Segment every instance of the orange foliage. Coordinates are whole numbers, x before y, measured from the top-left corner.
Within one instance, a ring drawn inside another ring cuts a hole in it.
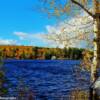
[[[26,56],[26,59],[35,59],[34,55],[31,55],[36,52],[32,49],[36,47],[30,46],[15,46],[5,45],[1,45],[0,48],[1,51],[2,49],[3,57],[3,58],[8,59],[14,58],[15,59],[25,59]],[[38,48],[36,54],[37,52],[36,56],[37,54],[37,59],[44,59],[44,55],[45,49],[41,48]]]

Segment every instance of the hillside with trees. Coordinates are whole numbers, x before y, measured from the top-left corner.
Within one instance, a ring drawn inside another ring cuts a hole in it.
[[[0,46],[0,56],[4,59],[52,59],[52,57],[55,57],[55,59],[82,59],[83,57],[82,53],[84,50],[85,49],[77,48],[62,48],[64,49],[60,48],[48,48],[42,47],[26,46],[12,46],[8,45],[10,46],[5,45],[3,46],[4,45]]]

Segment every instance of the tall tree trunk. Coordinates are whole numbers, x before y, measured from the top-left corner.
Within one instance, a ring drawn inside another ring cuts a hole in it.
[[[97,78],[97,73],[98,75],[97,68],[100,67],[100,13],[96,13],[95,15],[94,22],[94,36],[95,34],[94,43],[94,55],[93,64],[91,68],[91,79],[93,83]]]
[[[98,71],[97,70],[99,66],[100,68],[100,13],[98,14],[99,13],[95,14],[94,23],[94,36],[95,34],[94,43],[94,56],[93,63],[91,67],[91,78],[92,84],[95,82],[98,77]],[[94,89],[90,87],[90,100],[97,100],[97,97],[95,89]]]
[[[92,82],[96,82],[95,81],[97,78],[97,73],[98,75],[97,68],[100,67],[100,14],[99,10],[100,12],[99,6],[99,2],[97,0],[93,0],[94,6],[94,11],[95,15],[94,16],[94,36],[95,34],[94,43],[94,54],[93,65],[91,71],[91,78]]]

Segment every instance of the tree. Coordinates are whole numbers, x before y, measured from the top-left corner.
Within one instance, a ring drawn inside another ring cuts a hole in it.
[[[44,6],[44,10],[42,6],[42,11],[46,12],[47,14],[48,12],[48,16],[54,16],[58,17],[61,16],[65,17],[67,14],[71,13],[71,15],[76,15],[77,17],[78,13],[76,12],[80,11],[78,12],[84,11],[90,16],[93,18],[94,27],[93,29],[94,37],[93,41],[94,47],[93,53],[94,51],[93,63],[91,65],[91,82],[95,82],[97,78],[98,74],[98,67],[100,67],[100,0],[41,0],[45,3],[43,3]],[[93,10],[88,10],[91,8]],[[81,11],[80,9],[81,7]]]
[[[44,57],[45,55],[45,59],[51,59],[52,55],[53,54],[49,51],[51,50],[46,50]]]
[[[51,16],[55,16],[59,17],[60,15],[64,15],[68,13],[69,11],[72,14],[71,12],[75,12],[74,14],[78,15],[77,14],[77,12],[79,9],[80,8],[84,11],[90,16],[93,18],[94,26],[94,30],[93,28],[95,38],[94,39],[94,54],[93,63],[91,67],[91,79],[93,83],[97,78],[96,75],[97,77],[97,68],[100,67],[100,62],[99,64],[100,60],[100,1],[98,0],[41,0],[45,2],[44,4],[45,5],[43,10],[42,8],[43,11],[48,13],[49,17],[51,14]],[[90,7],[93,11],[90,11],[89,8]],[[92,6],[89,6],[89,2],[90,4]]]
[[[65,46],[63,50],[64,54],[64,58],[68,58],[68,50]]]
[[[62,48],[67,47],[67,48],[70,47],[75,47],[77,44],[77,46],[81,44],[81,42],[84,42],[88,48],[93,47],[92,41],[93,39],[93,35],[90,33],[93,33],[93,19],[90,17],[86,15],[86,16],[75,17],[72,19],[71,20],[62,22],[56,25],[58,26],[54,27],[56,26],[48,26],[47,29],[48,34],[45,34],[41,36],[45,39],[47,39],[45,40],[51,43],[52,41],[53,43],[54,44],[60,47],[64,47]]]
[[[38,47],[33,47],[32,50],[34,53],[34,58],[37,59],[38,49]]]
[[[0,49],[0,61],[3,57],[3,51],[4,50]]]

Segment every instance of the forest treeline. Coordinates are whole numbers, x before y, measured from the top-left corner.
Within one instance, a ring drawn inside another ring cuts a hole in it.
[[[0,46],[0,57],[2,57],[4,59],[81,59],[83,58],[82,53],[84,50],[85,49],[73,48],[62,48],[64,49],[58,48],[49,48],[41,47],[25,46],[12,46],[8,45],[10,46]]]

